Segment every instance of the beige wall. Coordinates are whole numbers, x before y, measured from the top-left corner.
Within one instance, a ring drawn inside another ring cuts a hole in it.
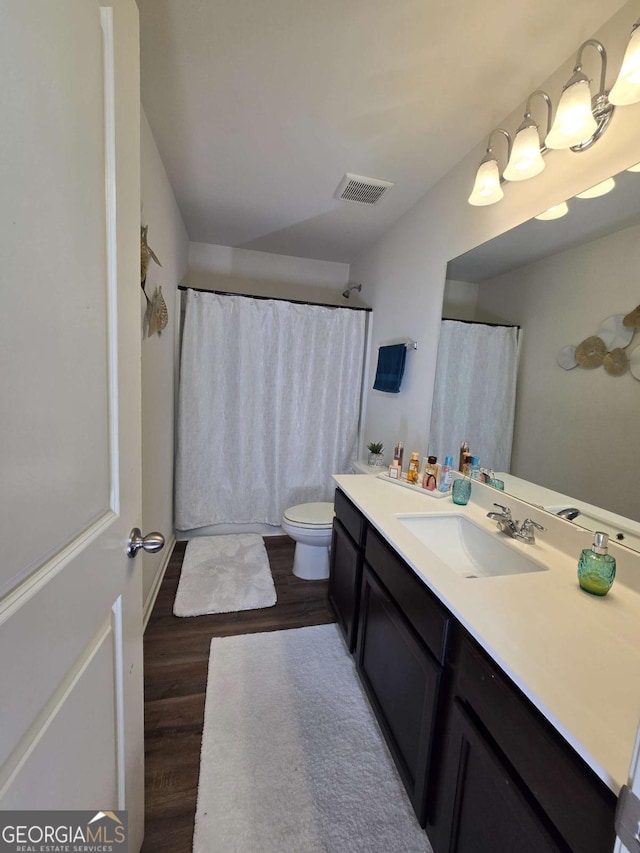
[[[556,354],[566,344],[576,344],[596,332],[601,321],[613,314],[628,313],[640,300],[637,275],[640,268],[640,226],[636,226],[562,252],[479,285],[478,305],[497,320],[521,324],[523,329],[518,380],[518,397],[511,473],[523,478],[640,521],[640,498],[637,487],[637,465],[634,459],[638,431],[640,386],[630,373],[614,378],[602,369],[565,371],[556,364]]]
[[[605,136],[590,150],[582,153],[548,152],[545,172],[530,181],[505,185],[505,197],[498,205],[476,209],[467,203],[477,165],[484,154],[485,140],[445,177],[380,240],[351,267],[351,280],[361,281],[369,303],[373,306],[372,350],[367,386],[371,389],[375,371],[377,346],[411,338],[418,341],[418,351],[409,353],[402,391],[397,396],[369,390],[367,395],[364,437],[382,440],[388,448],[401,438],[409,450],[418,450],[423,454],[427,447],[440,320],[447,261],[526,220],[532,216],[640,160],[640,104],[619,108]],[[612,84],[620,65],[632,25],[637,17],[637,4],[629,3],[598,33],[609,54],[608,86]],[[543,86],[556,104],[562,86],[572,73],[574,55],[548,81],[531,81],[531,89]],[[477,94],[487,103],[487,134],[499,123],[513,132],[523,118],[524,104],[502,121],[491,120],[491,92]],[[600,68],[595,62],[585,70],[597,78]],[[576,32],[576,48],[590,34]],[[497,140],[496,153],[503,156]]]
[[[448,279],[446,282],[443,297],[442,314],[442,318],[462,320],[476,320],[476,314],[478,295],[478,283],[459,281]]]
[[[163,294],[169,313],[169,325],[164,331],[142,341],[142,460],[143,482],[142,508],[143,532],[160,531],[168,544],[160,554],[143,554],[143,591],[146,616],[170,550],[173,534],[174,371],[176,360],[176,325],[177,285],[185,280],[188,268],[188,237],[146,116],[141,112],[141,165],[142,223],[148,225],[148,241],[163,266],[159,267],[152,261],[149,266],[146,290],[152,296],[156,286],[162,286]],[[141,328],[146,302],[141,294]]]
[[[191,242],[190,246],[189,267],[189,282],[192,287],[261,296],[314,301],[350,307],[364,305],[360,295],[354,292],[347,301],[341,295],[349,278],[349,264],[301,258],[245,249],[240,249],[217,245]]]

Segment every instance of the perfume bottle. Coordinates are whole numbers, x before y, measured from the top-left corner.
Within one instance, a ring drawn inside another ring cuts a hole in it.
[[[479,481],[480,479],[480,473],[479,458],[476,456],[472,456],[471,459],[468,470],[468,473],[471,479]]]
[[[394,452],[394,461],[397,461],[400,469],[400,473],[402,472],[403,460],[403,453],[404,451],[403,444],[400,440],[395,447]]]
[[[427,458],[427,463],[425,466],[423,474],[422,487],[427,490],[434,491],[437,489],[437,478],[438,472],[437,457],[432,455]]]
[[[592,548],[582,550],[578,564],[578,577],[581,588],[592,594],[602,596],[606,595],[614,582],[616,571],[616,559],[607,552],[608,534],[603,532],[595,532]]]
[[[464,467],[466,462],[466,458],[469,453],[469,444],[466,440],[461,446],[460,450],[458,471],[464,474]]]
[[[417,485],[419,481],[419,471],[420,467],[419,452],[412,452],[408,467],[407,478],[407,482]]]
[[[444,465],[442,466],[440,480],[438,487],[438,491],[445,492],[450,491],[453,478],[452,468],[453,464],[453,456],[446,456]]]

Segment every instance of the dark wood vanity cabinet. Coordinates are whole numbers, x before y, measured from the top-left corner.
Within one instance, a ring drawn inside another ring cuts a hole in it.
[[[616,797],[471,636],[351,502],[337,490],[331,566],[330,597],[351,651],[355,640],[357,670],[420,823],[425,827],[435,853],[608,853],[613,849]]]
[[[444,828],[435,845],[435,850],[450,853],[514,853],[556,853],[560,850],[519,788],[516,777],[461,703],[456,699],[449,714],[448,748],[441,776],[441,791]]]
[[[556,851],[582,853],[602,853],[613,850],[616,798],[502,671],[465,632],[461,630],[454,654],[452,700],[448,718],[437,810],[432,827],[427,828],[436,853],[483,853],[490,849],[496,853]]]
[[[432,595],[373,529],[368,531],[365,555],[356,658],[358,671],[419,821],[425,824],[434,764],[434,744],[438,723],[443,668],[450,617]]]
[[[333,525],[330,564],[329,590],[328,596],[350,652],[354,651],[356,638],[363,562],[363,550],[366,532],[366,523],[364,518],[342,492],[336,489],[335,502],[336,514]]]

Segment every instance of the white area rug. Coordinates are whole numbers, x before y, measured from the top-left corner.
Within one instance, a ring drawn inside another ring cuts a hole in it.
[[[431,848],[416,819],[359,682],[354,667],[334,624],[290,630],[213,639],[211,644],[193,851],[197,853],[430,853]]]
[[[256,534],[234,534],[192,539],[187,545],[173,611],[174,615],[182,617],[265,608],[275,605],[277,598],[266,550],[262,537]]]

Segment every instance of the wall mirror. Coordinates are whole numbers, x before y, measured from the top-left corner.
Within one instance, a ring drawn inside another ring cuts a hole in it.
[[[626,171],[615,176],[614,190],[597,198],[568,199],[568,214],[554,221],[531,220],[449,262],[442,317],[484,323],[515,324],[521,326],[511,473],[525,482],[558,492],[575,502],[591,505],[629,520],[629,530],[640,529],[640,467],[637,448],[640,419],[640,382],[630,370],[619,376],[611,376],[602,369],[563,369],[556,360],[561,349],[597,334],[604,320],[633,310],[640,302],[640,172]],[[535,491],[519,495],[518,481],[506,478],[513,495],[547,507],[549,498],[535,496]],[[640,345],[640,328],[624,351],[630,356]],[[622,544],[640,549],[640,538],[627,535]],[[592,528],[584,516],[583,527]],[[640,348],[634,358],[640,361]]]

